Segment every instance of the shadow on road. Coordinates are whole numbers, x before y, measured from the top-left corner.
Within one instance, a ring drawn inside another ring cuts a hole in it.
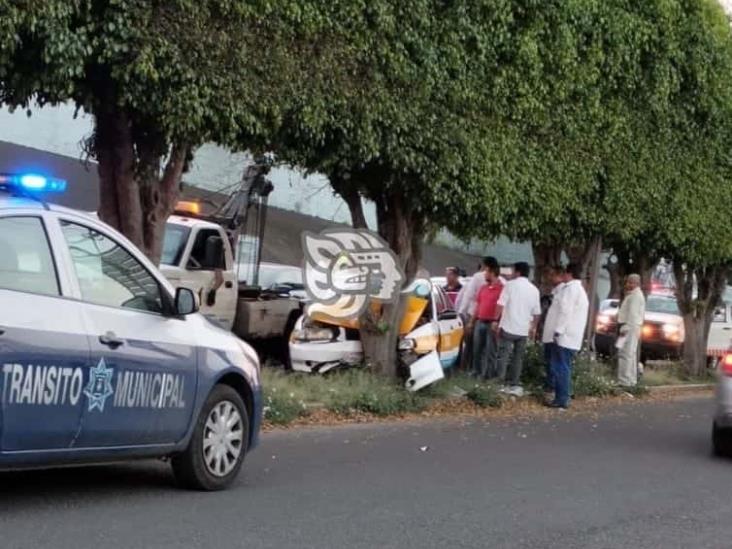
[[[177,488],[172,472],[166,464],[155,462],[133,462],[131,463],[73,467],[0,473],[0,513],[13,510],[18,510],[27,504],[33,506],[38,504],[71,505],[81,505],[88,499],[114,499],[138,496],[142,493],[149,495],[166,493]]]

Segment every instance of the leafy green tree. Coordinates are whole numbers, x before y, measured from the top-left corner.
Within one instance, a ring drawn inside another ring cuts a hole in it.
[[[52,0],[23,3],[1,0],[0,11],[0,102],[16,108],[70,102],[94,116],[94,131],[87,144],[90,155],[98,161],[101,190],[100,217],[123,232],[153,260],[159,260],[165,221],[177,201],[181,177],[197,146],[205,142],[232,143],[263,137],[279,122],[281,104],[296,88],[293,78],[309,49],[309,40],[301,38],[317,27],[318,13],[312,10],[315,3],[269,2],[239,2],[231,0],[125,0]]]

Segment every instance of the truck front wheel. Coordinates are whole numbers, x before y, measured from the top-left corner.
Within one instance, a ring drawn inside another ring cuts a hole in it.
[[[187,488],[211,491],[224,489],[230,485],[239,473],[248,447],[249,433],[249,420],[244,402],[241,397],[232,387],[225,385],[215,385],[201,411],[193,434],[186,450],[180,454],[173,456],[171,462],[175,476],[179,483]]]

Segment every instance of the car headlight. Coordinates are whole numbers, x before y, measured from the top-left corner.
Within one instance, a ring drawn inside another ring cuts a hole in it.
[[[662,326],[662,332],[665,338],[670,339],[674,341],[681,341],[682,337],[682,330],[680,324],[670,323],[664,323]]]
[[[399,340],[398,347],[399,351],[413,351],[416,347],[416,341],[411,338],[403,338]]]
[[[312,325],[308,326],[305,326],[298,330],[293,331],[292,338],[294,340],[309,342],[321,341],[332,341],[336,339],[338,334],[337,330],[335,328],[318,325]]]

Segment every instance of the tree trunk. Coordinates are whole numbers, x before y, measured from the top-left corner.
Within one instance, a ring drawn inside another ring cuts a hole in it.
[[[352,227],[357,228],[369,229],[365,217],[361,195],[357,190],[339,175],[332,174],[329,179],[334,190],[346,203],[349,209],[352,221]]]
[[[580,265],[582,272],[582,279],[586,279],[595,248],[593,239],[588,239],[588,240],[580,244],[565,247],[564,252],[565,251],[571,263]]]
[[[655,261],[646,253],[639,252],[635,256],[635,261],[634,265],[637,273],[641,276],[642,285],[642,289],[645,295],[652,293],[652,286],[653,270]]]
[[[398,194],[384,194],[376,198],[378,228],[380,236],[384,238],[396,255],[406,277],[405,283],[410,282],[416,273],[421,259],[422,243],[425,227],[424,219],[417,213],[409,210],[404,201],[403,197]],[[373,370],[392,378],[397,377],[397,349],[400,323],[406,303],[401,297],[397,303],[383,306],[378,316],[370,312],[362,316],[360,334],[366,362]]]
[[[698,267],[681,266],[678,262],[674,262],[674,272],[676,280],[676,293],[678,304],[684,320],[685,336],[683,351],[684,368],[687,374],[693,376],[699,376],[705,371],[707,342],[715,307],[721,298],[726,286],[728,270],[727,266]]]
[[[609,258],[604,267],[608,271],[610,283],[610,287],[607,298],[610,299],[622,299],[623,295],[625,278],[629,273],[629,260],[626,254],[619,250],[613,250],[613,254],[616,259],[615,263],[611,262]]]
[[[159,169],[161,157],[151,158],[151,162],[146,166],[140,168],[141,176],[140,189],[142,208],[144,245],[143,252],[157,265],[160,261],[166,223],[167,219],[173,211],[180,196],[180,183],[185,164],[188,151],[187,147],[183,145],[176,145],[173,149],[163,171],[162,177],[160,177]],[[146,172],[148,176],[143,178],[141,174]]]
[[[101,219],[124,234],[131,242],[140,248],[144,248],[142,213],[138,184],[135,176],[136,166],[135,146],[132,133],[131,123],[126,113],[116,107],[112,104],[96,113],[94,144],[100,181],[100,205],[98,214]]]
[[[536,242],[532,242],[532,248],[534,259],[534,283],[540,289],[541,295],[547,295],[551,293],[552,289],[551,273],[550,269],[555,266],[559,265],[561,262],[562,246],[555,244]]]
[[[179,197],[181,176],[186,166],[190,150],[188,146],[180,144],[173,146],[161,178],[160,166],[168,151],[165,141],[161,136],[152,132],[135,132],[127,113],[110,99],[96,111],[94,144],[100,181],[100,200],[99,215],[102,220],[118,230],[146,254],[151,261],[157,265],[160,260],[166,220],[172,212]]]

